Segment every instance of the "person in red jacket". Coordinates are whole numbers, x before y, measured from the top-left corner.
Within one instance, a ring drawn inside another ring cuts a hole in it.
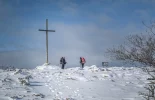
[[[84,57],[80,57],[80,63],[82,67],[83,69],[84,67],[84,63],[85,65],[86,61]]]

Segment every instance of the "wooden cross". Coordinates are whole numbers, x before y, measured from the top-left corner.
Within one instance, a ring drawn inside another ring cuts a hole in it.
[[[46,30],[42,29],[39,29],[39,31],[46,31],[46,53],[47,57],[46,62],[48,65],[48,32],[55,32],[55,30],[48,30],[48,19],[46,19]]]

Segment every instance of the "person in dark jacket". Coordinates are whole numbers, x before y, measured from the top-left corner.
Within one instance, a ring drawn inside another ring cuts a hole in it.
[[[82,67],[83,70],[84,66],[84,65],[86,62],[84,57],[80,57],[80,63]]]
[[[66,62],[65,57],[61,57],[60,62],[61,65],[62,63],[62,67],[60,68],[64,69]]]

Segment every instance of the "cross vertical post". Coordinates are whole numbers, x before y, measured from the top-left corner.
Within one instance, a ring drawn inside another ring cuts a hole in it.
[[[48,31],[46,31],[46,48],[47,58],[46,62],[48,65]],[[48,30],[48,19],[46,19],[46,30]]]
[[[46,31],[46,64],[48,65],[49,64],[48,61],[48,32],[55,32],[55,30],[48,30],[48,19],[46,19],[46,30],[40,29],[38,30],[41,31]]]

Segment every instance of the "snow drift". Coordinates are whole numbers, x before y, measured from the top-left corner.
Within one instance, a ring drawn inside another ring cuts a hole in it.
[[[141,68],[135,67],[112,67],[106,68],[98,67],[94,65],[90,66],[85,66],[84,69],[79,68],[81,67],[70,68],[62,70],[59,66],[54,66],[49,65],[45,66],[37,66],[35,69],[31,70],[21,69],[17,69],[13,71],[10,71],[0,70],[0,86],[1,90],[0,95],[0,100],[31,100],[35,99],[40,100],[91,100],[142,100],[143,98],[139,95],[138,94],[139,91],[145,91],[144,88],[145,84],[147,81],[146,79],[150,77],[147,74],[143,72]]]

